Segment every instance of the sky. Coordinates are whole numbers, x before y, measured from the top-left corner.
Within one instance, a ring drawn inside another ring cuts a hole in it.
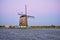
[[[0,0],[0,25],[19,25],[19,19],[20,15],[18,15],[18,11],[19,13],[23,12],[24,15],[25,11],[24,13],[25,9],[24,7],[26,3],[27,6],[27,15],[30,15],[36,17],[34,18],[28,18],[28,25],[31,26],[44,26],[53,25],[51,24],[58,26],[60,26],[60,0]]]

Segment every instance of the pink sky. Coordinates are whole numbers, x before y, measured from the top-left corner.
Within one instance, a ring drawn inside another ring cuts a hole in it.
[[[60,17],[60,0],[0,0],[0,15],[1,15],[1,21],[0,21],[1,23],[0,23],[1,25],[5,25],[5,24],[18,25],[18,22],[19,22],[19,16],[17,15],[17,12],[24,12],[26,10],[24,9],[25,3],[27,5],[27,12],[28,12],[28,15],[32,15],[35,16],[35,19],[29,19],[28,21],[29,21],[29,23],[30,25],[35,25],[35,23],[38,25],[45,25],[45,23],[46,23],[46,25],[54,24],[54,25],[60,25],[59,21],[60,22],[59,16]],[[31,22],[35,22],[35,23],[31,24]],[[9,20],[10,17],[11,21]],[[47,18],[47,20],[45,20]],[[52,19],[51,21],[50,19]],[[13,24],[12,22],[14,22]],[[7,22],[8,19],[8,22]],[[29,20],[32,20],[32,21]],[[51,18],[51,17],[53,17]],[[42,18],[40,19],[40,18]],[[3,19],[5,19],[3,20]],[[37,21],[37,20],[39,20]],[[45,18],[44,17],[45,17]],[[5,18],[6,18],[6,19]],[[49,18],[50,18],[50,19]],[[5,20],[5,21],[4,20]],[[13,21],[14,20],[14,21]],[[45,20],[45,21],[44,21]],[[9,21],[10,21],[10,22]],[[47,23],[46,22],[47,22]]]

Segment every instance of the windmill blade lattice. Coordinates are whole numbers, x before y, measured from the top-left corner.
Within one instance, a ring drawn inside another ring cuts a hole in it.
[[[29,17],[34,18],[34,16],[26,16]]]
[[[24,12],[19,13],[18,11],[18,15],[24,15],[22,13]]]

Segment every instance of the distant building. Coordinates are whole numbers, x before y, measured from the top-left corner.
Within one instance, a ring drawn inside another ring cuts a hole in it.
[[[10,28],[10,26],[9,25],[5,25],[5,28]]]

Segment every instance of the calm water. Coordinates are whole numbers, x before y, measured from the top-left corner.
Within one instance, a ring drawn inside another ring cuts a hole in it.
[[[60,40],[60,29],[0,29],[0,40]]]

